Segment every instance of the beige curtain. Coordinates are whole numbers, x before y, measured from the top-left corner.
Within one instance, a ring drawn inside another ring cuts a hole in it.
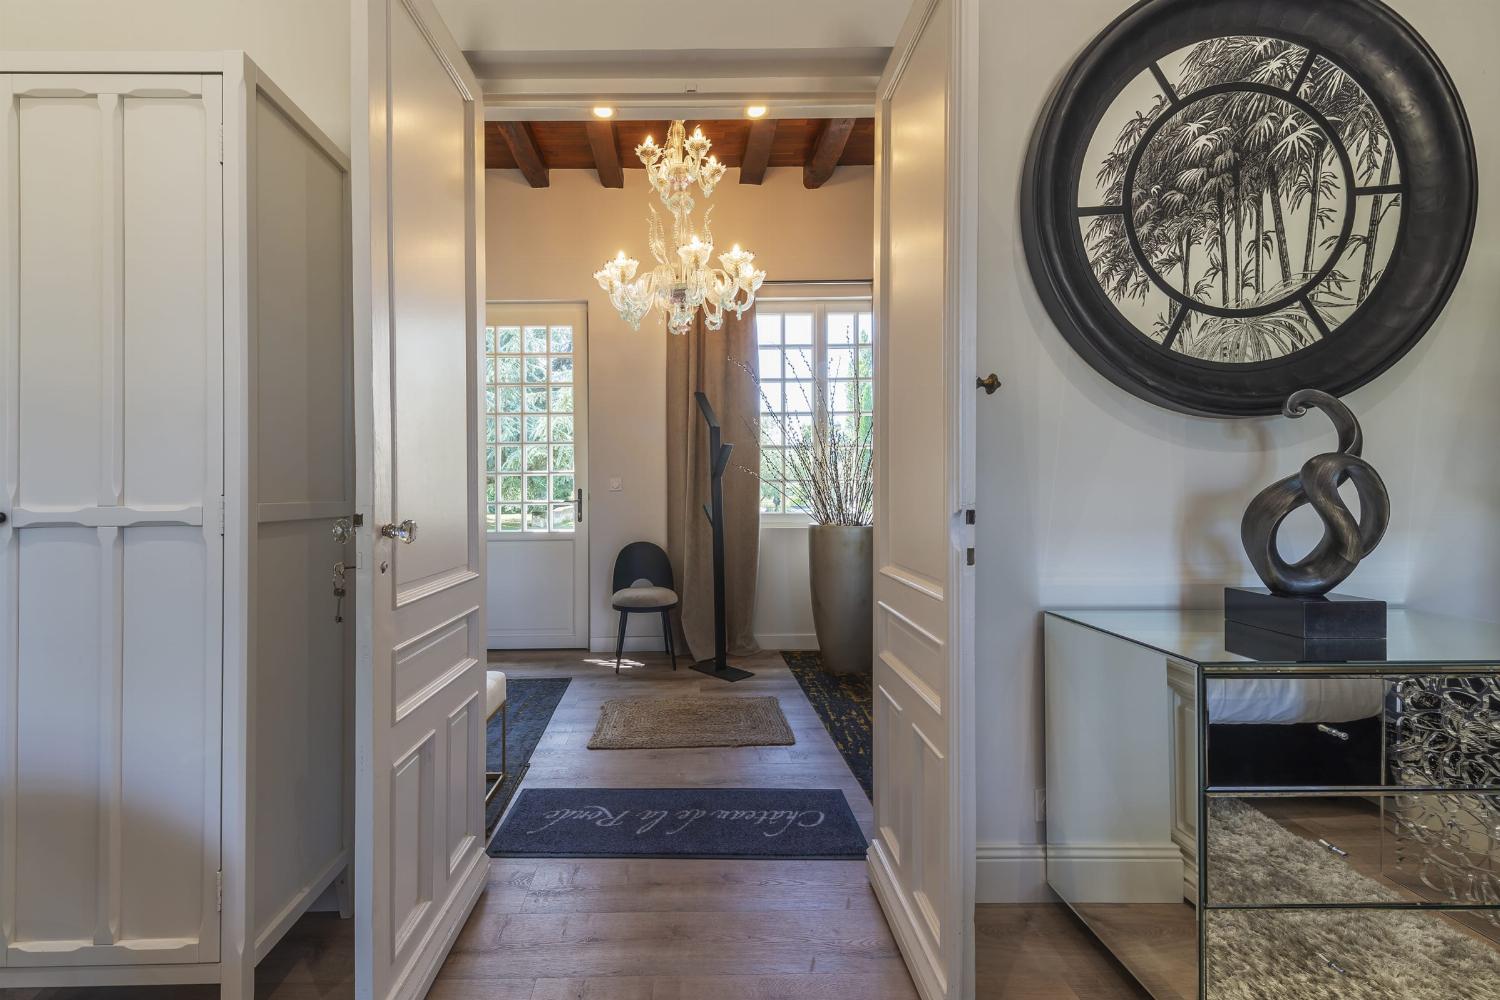
[[[753,308],[742,318],[726,315],[721,331],[705,330],[701,314],[692,331],[682,336],[668,335],[667,368],[667,459],[668,549],[681,599],[681,630],[694,660],[711,659],[714,653],[714,607],[712,529],[702,509],[711,500],[707,428],[693,393],[703,391],[720,420],[723,441],[735,447],[723,478],[727,639],[730,654],[744,655],[758,651],[753,632],[759,541],[759,480],[743,469],[759,470],[759,391],[742,364],[754,369],[757,357]]]

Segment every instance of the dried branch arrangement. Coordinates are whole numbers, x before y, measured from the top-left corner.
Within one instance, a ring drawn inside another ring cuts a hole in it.
[[[793,427],[768,398],[758,374],[749,366],[731,356],[728,360],[743,371],[755,383],[762,400],[760,419],[778,423],[785,446],[785,486],[765,479],[756,471],[739,464],[735,468],[756,478],[782,495],[788,508],[803,511],[820,525],[860,526],[872,524],[874,503],[872,423],[853,433],[831,422],[820,435],[814,427]],[[826,398],[829,380],[809,374],[819,400],[818,412],[827,412],[820,402]],[[747,419],[752,433],[760,433]]]

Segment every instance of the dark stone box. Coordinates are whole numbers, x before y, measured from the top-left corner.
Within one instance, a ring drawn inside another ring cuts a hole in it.
[[[1227,620],[1224,626],[1226,651],[1259,661],[1332,662],[1379,662],[1386,660],[1386,638],[1311,638],[1287,635]]]
[[[1225,620],[1284,635],[1307,639],[1386,639],[1387,602],[1337,594],[1322,596],[1290,596],[1275,594],[1264,588],[1225,588]]]

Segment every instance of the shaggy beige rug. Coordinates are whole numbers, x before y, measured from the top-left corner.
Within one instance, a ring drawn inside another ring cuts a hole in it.
[[[1209,998],[1223,1000],[1500,1000],[1500,945],[1488,945],[1436,913],[1366,909],[1320,910],[1244,910],[1214,910],[1208,914]],[[1211,803],[1212,836],[1208,851],[1215,872],[1209,887],[1217,900],[1240,902],[1392,902],[1406,897],[1335,859],[1321,845],[1296,835],[1243,802],[1220,799]]]
[[[795,745],[795,738],[776,697],[726,697],[639,698],[610,700],[603,706],[595,732],[588,744],[589,749],[638,749]]]

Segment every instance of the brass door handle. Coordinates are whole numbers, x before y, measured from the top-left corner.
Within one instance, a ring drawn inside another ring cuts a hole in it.
[[[410,519],[406,519],[399,524],[385,524],[380,529],[380,534],[384,537],[393,539],[405,544],[411,544],[415,540],[417,532],[417,523]]]

